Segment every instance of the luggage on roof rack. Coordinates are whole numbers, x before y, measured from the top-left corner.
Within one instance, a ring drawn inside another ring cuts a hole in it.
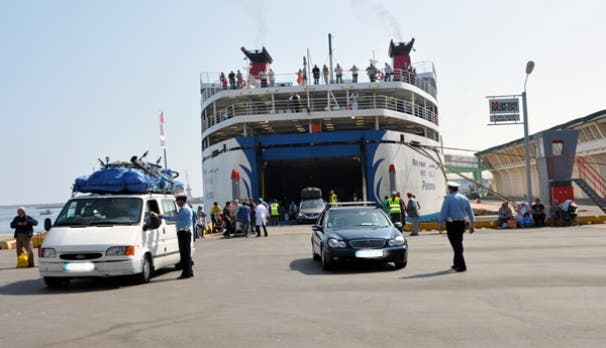
[[[89,176],[83,176],[76,178],[73,191],[84,193],[145,193],[149,192],[156,193],[175,193],[183,191],[184,185],[175,179],[179,174],[169,169],[164,169],[158,165],[142,161],[133,156],[130,162],[120,162],[108,163],[102,168],[94,172]]]

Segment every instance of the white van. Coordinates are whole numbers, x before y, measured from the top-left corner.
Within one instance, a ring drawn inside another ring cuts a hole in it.
[[[50,219],[45,219],[45,229],[49,231],[39,251],[39,271],[48,287],[67,286],[70,279],[88,277],[106,277],[132,275],[140,283],[147,283],[155,270],[175,266],[180,260],[176,226],[174,222],[168,222],[163,219],[150,218],[149,211],[173,216],[177,211],[174,194],[85,194],[74,197],[66,203],[52,226]],[[192,241],[192,256],[194,250]]]

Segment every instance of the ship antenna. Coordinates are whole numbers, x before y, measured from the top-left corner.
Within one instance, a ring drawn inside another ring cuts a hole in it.
[[[332,46],[332,34],[330,33],[328,34],[329,54],[329,65],[330,79],[330,83],[333,83],[333,56],[332,51],[333,53]]]

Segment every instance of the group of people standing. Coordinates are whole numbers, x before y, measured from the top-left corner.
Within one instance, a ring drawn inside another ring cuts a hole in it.
[[[270,205],[261,198],[256,201],[251,198],[246,198],[241,200],[237,199],[226,202],[224,207],[220,207],[218,202],[214,202],[210,212],[211,218],[213,225],[213,231],[222,231],[225,238],[228,239],[235,235],[240,233],[248,238],[249,233],[256,232],[256,237],[261,237],[261,230],[266,238],[268,236],[267,227],[268,222],[276,226],[279,215],[278,203],[275,199]]]
[[[267,71],[263,70],[258,73],[257,78],[250,73],[248,83],[245,79],[241,71],[230,71],[227,75],[223,72],[220,72],[219,81],[223,89],[239,89],[247,87],[260,87],[262,88],[275,86],[275,73],[270,67]],[[400,69],[393,69],[390,64],[386,62],[383,70],[376,67],[372,59],[370,64],[366,69],[367,74],[370,82],[382,81],[402,81],[414,83],[416,71],[411,65],[404,66]],[[325,63],[321,69],[315,64],[311,70],[314,85],[319,85],[321,76],[324,84],[336,83],[339,84],[344,83],[343,76],[344,69],[338,62],[334,69],[335,77],[334,81],[330,80],[330,69]],[[307,66],[296,73],[296,85],[303,86],[307,85]],[[351,73],[351,83],[357,83],[360,69],[354,64],[349,70]]]
[[[233,70],[226,76],[224,72],[221,72],[219,78],[220,83],[223,89],[241,89],[247,87],[247,83],[245,80],[243,75],[239,69],[235,74]],[[270,67],[267,71],[263,70],[258,73],[258,78],[256,78],[251,74],[250,74],[248,83],[248,87],[262,87],[260,88],[273,87],[275,84],[275,73]]]
[[[407,197],[406,202],[400,197],[400,193],[396,191],[393,191],[390,198],[386,196],[383,202],[384,211],[388,214],[393,222],[397,222],[404,223],[407,214],[410,219],[413,227],[410,236],[418,236],[419,232],[419,224],[420,204],[417,200],[415,195],[411,192],[407,192]]]

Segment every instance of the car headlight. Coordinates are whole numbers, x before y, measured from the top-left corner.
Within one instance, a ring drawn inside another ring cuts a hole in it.
[[[106,256],[133,256],[134,254],[134,246],[115,246],[107,249],[106,254]]]
[[[405,242],[405,240],[403,236],[398,236],[394,238],[389,240],[389,246],[400,246],[404,244]]]
[[[56,250],[53,248],[42,248],[41,251],[41,257],[56,257]]]
[[[331,238],[329,239],[328,240],[328,246],[332,248],[344,248],[347,246],[345,242],[344,241],[340,241],[336,239],[332,238]]]

